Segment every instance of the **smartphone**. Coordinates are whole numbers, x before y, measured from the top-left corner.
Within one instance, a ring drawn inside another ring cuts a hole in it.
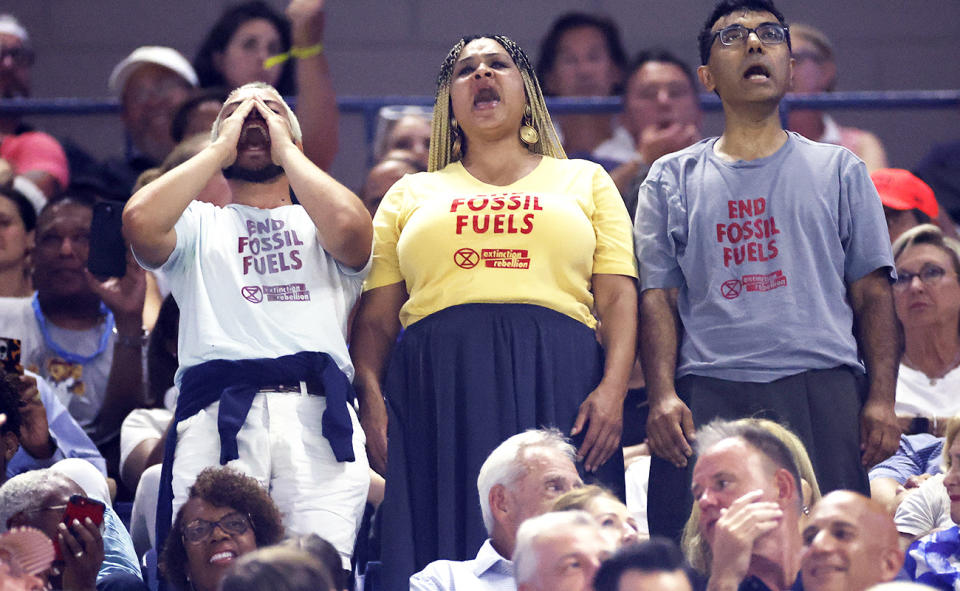
[[[6,374],[23,375],[24,371],[21,361],[21,340],[13,338],[0,337],[0,366]]]
[[[124,203],[117,201],[105,200],[96,203],[93,210],[87,266],[91,273],[101,278],[112,277],[124,277],[126,269],[126,246],[122,233],[122,214]]]
[[[62,521],[68,528],[71,528],[73,521],[77,520],[83,523],[88,516],[94,524],[99,528],[103,523],[105,508],[105,504],[99,501],[80,495],[75,494],[70,497],[65,509]],[[57,539],[54,540],[55,560],[62,560],[62,552]]]

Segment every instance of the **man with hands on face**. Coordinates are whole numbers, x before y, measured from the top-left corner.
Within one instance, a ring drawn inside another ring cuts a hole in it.
[[[764,428],[717,420],[698,431],[697,444],[698,457],[693,470],[692,496],[700,509],[699,529],[711,550],[712,560],[708,591],[757,591],[802,588],[797,580],[802,548],[799,525],[802,505],[799,471],[787,446]]]
[[[174,426],[166,445],[158,517],[158,544],[171,524],[170,494],[176,510],[199,471],[210,465],[227,464],[261,481],[285,516],[285,526],[296,533],[317,533],[335,545],[348,562],[369,485],[363,434],[351,407],[353,370],[346,346],[346,320],[361,287],[370,257],[372,238],[371,218],[358,198],[304,157],[298,120],[272,86],[251,82],[230,94],[213,128],[211,144],[194,157],[141,189],[129,201],[124,212],[124,231],[143,267],[165,271],[181,309],[177,381],[180,391]],[[211,176],[222,170],[229,182],[234,202],[223,208],[192,200]]]

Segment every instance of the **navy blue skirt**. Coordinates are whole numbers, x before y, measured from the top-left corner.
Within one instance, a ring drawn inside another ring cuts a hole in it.
[[[387,589],[408,589],[407,578],[435,559],[472,559],[487,536],[482,520],[476,482],[480,467],[490,452],[506,438],[530,428],[555,427],[569,434],[582,401],[598,385],[603,373],[603,353],[592,329],[565,315],[539,306],[519,304],[465,304],[441,310],[408,327],[393,350],[384,386],[389,419],[388,469],[385,498],[380,511],[382,542],[383,581]],[[593,479],[617,491],[623,491],[623,454],[615,454]],[[586,430],[573,443],[579,445]]]

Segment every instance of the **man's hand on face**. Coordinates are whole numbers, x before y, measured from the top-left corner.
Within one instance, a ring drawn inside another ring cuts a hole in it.
[[[267,123],[270,138],[271,158],[274,164],[283,167],[288,149],[292,147],[299,150],[294,142],[290,126],[284,116],[273,111],[260,96],[253,97],[255,107]]]
[[[644,162],[649,165],[664,155],[687,147],[696,142],[699,134],[695,125],[689,124],[685,125],[675,122],[662,129],[657,125],[649,125],[642,131],[640,150],[641,156]]]
[[[86,517],[82,522],[75,519],[69,528],[64,524],[58,524],[58,536],[64,559],[63,580],[63,588],[80,590],[95,589],[96,578],[105,556],[104,543],[98,526],[94,524],[90,518]]]
[[[737,499],[726,509],[722,509],[715,525],[711,549],[713,556],[711,579],[718,579],[738,583],[746,577],[749,567],[754,544],[757,539],[776,528],[782,517],[782,511],[777,503],[762,500],[763,490],[756,490],[747,493]]]
[[[235,162],[237,155],[237,147],[245,120],[255,105],[254,97],[248,97],[236,108],[232,114],[221,121],[218,138],[209,147],[221,153],[221,168],[226,168]]]

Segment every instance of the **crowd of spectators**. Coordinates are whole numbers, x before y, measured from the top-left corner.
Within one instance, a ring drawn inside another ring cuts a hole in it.
[[[282,14],[261,0],[231,4],[199,41],[193,61],[169,46],[138,46],[114,67],[105,86],[120,99],[125,142],[115,156],[98,161],[76,142],[35,129],[18,115],[0,116],[0,589],[320,589],[625,591],[643,589],[863,589],[896,579],[952,590],[960,580],[960,342],[960,196],[956,145],[937,146],[914,172],[891,166],[879,137],[809,108],[778,116],[784,94],[835,91],[838,47],[814,26],[789,22],[769,0],[720,0],[698,35],[699,68],[656,46],[628,56],[613,18],[573,11],[554,19],[534,59],[505,35],[464,36],[442,60],[433,109],[400,105],[382,108],[365,180],[351,189],[328,174],[339,143],[339,117],[324,44],[325,0],[291,0]],[[5,13],[0,16],[0,98],[30,97],[34,50],[26,24]],[[622,96],[621,113],[550,115],[544,97]],[[720,138],[705,138],[700,96],[717,93],[725,120]],[[108,276],[91,268],[108,255],[124,272]]]

